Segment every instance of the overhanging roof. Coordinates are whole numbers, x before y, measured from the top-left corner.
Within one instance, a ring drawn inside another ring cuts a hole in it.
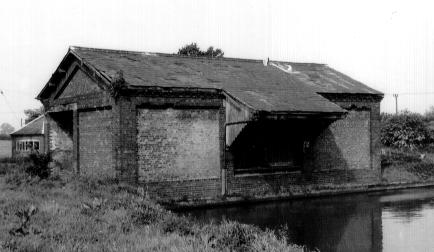
[[[337,105],[323,97],[318,93],[357,93],[381,95],[381,93],[370,88],[322,64],[305,63],[273,62],[265,66],[262,61],[241,59],[223,58],[196,58],[165,54],[111,50],[77,47],[71,47],[64,61],[68,55],[73,55],[81,62],[94,70],[109,82],[118,71],[122,71],[128,88],[152,88],[156,87],[169,88],[202,89],[214,89],[221,90],[252,109],[258,111],[296,113],[344,113],[345,111]],[[290,65],[291,71],[285,71],[275,66]],[[38,96],[39,100],[43,96],[44,90]]]

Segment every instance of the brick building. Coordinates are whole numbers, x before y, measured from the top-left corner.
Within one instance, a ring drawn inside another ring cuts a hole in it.
[[[20,156],[27,155],[32,152],[44,153],[48,150],[46,148],[45,137],[45,133],[46,121],[45,116],[42,115],[29,122],[19,129],[15,131],[10,134],[12,141],[12,156],[15,157]]]
[[[211,199],[226,196],[279,195],[310,185],[354,183],[377,183],[380,177],[379,142],[379,111],[382,94],[323,64],[299,63],[223,58],[195,58],[163,54],[71,47],[50,79],[38,96],[47,111],[47,136],[50,151],[64,152],[72,158],[73,166],[80,175],[99,178],[114,178],[131,183],[139,183],[151,194],[167,199]]]

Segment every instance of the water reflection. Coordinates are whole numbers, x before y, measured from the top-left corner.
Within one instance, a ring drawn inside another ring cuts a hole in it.
[[[423,190],[408,190],[385,194],[376,193],[304,200],[298,200],[258,204],[248,204],[241,206],[223,207],[211,209],[199,209],[187,212],[203,221],[218,221],[223,219],[236,220],[243,223],[255,224],[263,228],[279,229],[286,225],[287,235],[291,242],[298,244],[305,245],[309,248],[317,248],[321,251],[430,251],[434,246],[434,239],[430,238],[434,235],[434,189],[425,189]]]

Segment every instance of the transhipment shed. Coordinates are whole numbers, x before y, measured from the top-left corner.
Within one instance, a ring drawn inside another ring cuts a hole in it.
[[[383,94],[323,64],[283,62],[225,58],[196,58],[154,53],[71,47],[50,79],[38,96],[48,113],[48,135],[50,151],[64,150],[70,153],[76,172],[83,176],[114,179],[143,185],[150,194],[166,199],[206,199],[234,195],[278,195],[311,184],[378,183],[380,172],[379,147],[379,107]]]

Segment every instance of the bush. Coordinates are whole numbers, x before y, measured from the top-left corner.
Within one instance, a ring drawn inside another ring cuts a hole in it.
[[[29,175],[34,176],[36,176],[42,179],[47,178],[49,177],[51,173],[51,168],[50,170],[49,164],[52,160],[50,154],[31,153],[28,158],[29,158],[29,163],[27,167],[26,166],[26,171]]]
[[[391,150],[387,150],[382,153],[381,156],[381,167],[385,168],[386,167],[395,164],[413,163],[417,163],[421,162],[420,154],[416,152],[407,150],[406,151],[402,150],[392,149]]]
[[[433,178],[434,176],[434,164],[430,163],[420,163],[415,165],[409,169],[410,171],[411,172],[418,176],[419,178],[424,180]]]
[[[192,222],[188,219],[185,217],[180,217],[176,215],[172,214],[168,214],[165,218],[160,224],[162,229],[164,233],[170,233],[177,232],[181,235],[185,236],[190,235],[194,235],[194,227],[193,222]]]
[[[10,169],[5,175],[5,182],[8,184],[14,186],[12,187],[17,187],[28,182],[31,179],[29,175],[24,171],[23,166],[17,166],[13,168],[15,169]]]
[[[210,225],[205,227],[202,232],[209,234],[210,239],[209,242],[213,248],[215,248],[219,251],[250,251],[253,243],[257,237],[257,234],[264,234],[259,228],[252,226],[235,222],[228,221],[224,221],[219,225]]]
[[[128,207],[132,208],[132,211],[131,218],[134,224],[139,225],[148,225],[156,222],[163,218],[165,211],[164,213],[163,209],[157,207],[151,204],[132,204]]]
[[[425,124],[424,119],[420,114],[405,111],[401,113],[396,115],[386,114],[382,114],[381,123],[381,142],[386,146],[394,147],[399,148],[408,148],[413,149],[418,147],[422,147],[428,144],[431,140],[429,132]]]

